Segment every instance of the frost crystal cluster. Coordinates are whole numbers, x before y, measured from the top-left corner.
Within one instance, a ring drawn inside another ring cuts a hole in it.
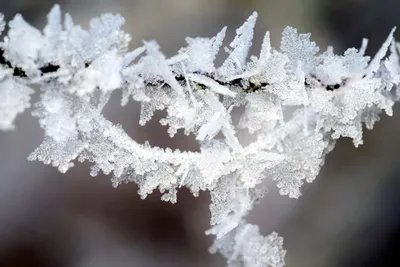
[[[18,14],[8,24],[8,33],[4,33],[6,23],[0,14],[0,34],[5,35],[0,45],[0,130],[13,130],[15,117],[29,107],[34,85],[40,92],[40,100],[33,104],[33,116],[37,118],[45,133],[44,142],[27,158],[51,164],[64,173],[73,166],[75,160],[92,162],[90,175],[94,176],[101,172],[111,174],[113,186],[133,181],[139,185],[139,194],[144,198],[156,188],[163,193],[162,200],[176,203],[178,187],[186,186],[197,196],[201,190],[209,190],[211,197],[211,228],[205,233],[215,235],[215,241],[210,251],[222,253],[227,259],[229,266],[283,266],[285,253],[282,245],[283,239],[275,233],[263,237],[257,226],[246,223],[245,218],[257,200],[264,196],[264,179],[275,180],[281,194],[297,199],[301,194],[300,189],[304,182],[313,182],[323,164],[326,154],[332,150],[336,139],[343,137],[352,137],[355,147],[362,143],[363,123],[370,130],[382,111],[391,116],[393,103],[399,98],[400,69],[399,58],[400,44],[393,39],[393,30],[373,59],[365,55],[367,40],[363,41],[360,49],[350,48],[342,55],[336,55],[331,47],[321,54],[309,34],[298,34],[295,28],[287,27],[283,32],[279,50],[271,47],[269,31],[265,35],[260,55],[248,57],[258,13],[252,14],[242,26],[236,30],[236,36],[225,50],[228,56],[221,66],[215,66],[214,61],[223,45],[226,27],[213,38],[186,38],[187,46],[180,49],[176,56],[166,58],[155,41],[144,42],[143,46],[129,52],[128,46],[131,37],[120,29],[125,20],[120,16],[108,14],[92,19],[89,31],[76,24],[68,14],[62,19],[60,8],[57,4],[49,13],[47,26],[41,31],[31,26]],[[148,143],[141,144],[130,138],[121,127],[107,120],[101,112],[114,90],[122,90],[122,106],[132,99],[141,103],[140,125],[145,125],[157,110],[166,110],[166,115],[159,123],[168,126],[168,133],[172,138],[181,128],[187,135],[194,134],[200,145],[200,152],[182,151],[153,147]],[[253,138],[252,142],[245,146],[237,139],[236,129],[246,129]],[[244,111],[235,125],[230,113],[234,107],[242,107]]]

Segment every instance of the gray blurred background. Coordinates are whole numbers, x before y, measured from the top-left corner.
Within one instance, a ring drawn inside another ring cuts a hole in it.
[[[155,193],[145,200],[139,198],[134,184],[124,185],[116,189],[112,188],[109,177],[101,176],[91,179],[87,165],[81,164],[62,175],[55,169],[38,162],[29,162],[25,159],[41,142],[44,133],[28,112],[16,120],[17,131],[0,134],[0,266],[48,267],[157,266],[224,266],[225,261],[221,256],[208,254],[207,249],[213,240],[203,234],[209,225],[208,192],[195,199],[187,190],[180,190],[177,204],[173,205],[159,201],[160,195]],[[295,200],[279,195],[274,184],[270,185],[268,194],[249,216],[250,221],[259,225],[264,235],[276,230],[284,238],[288,267],[325,267],[400,266],[395,243],[400,237],[400,160],[400,109],[396,107],[392,118],[384,116],[373,131],[365,131],[364,145],[357,149],[346,139],[340,140],[314,183],[304,186],[302,198]],[[287,25],[297,27],[300,32],[310,32],[323,51],[331,43],[339,54],[347,47],[359,47],[363,36],[371,39],[367,54],[374,54],[393,26],[400,26],[400,2],[396,0],[223,0],[60,0],[63,11],[71,13],[75,21],[87,26],[90,18],[105,12],[121,13],[126,19],[125,30],[133,35],[132,48],[141,44],[142,40],[156,39],[167,56],[171,56],[183,45],[185,36],[214,36],[225,24],[230,28],[225,44],[229,43],[236,29],[255,10],[260,13],[252,53],[257,55],[265,31],[270,29],[273,42],[277,47],[283,28]],[[131,102],[125,107],[119,107],[119,95],[114,94],[106,108],[106,116],[112,121],[122,124],[128,133],[138,141],[150,140],[152,145],[177,147],[188,150],[198,149],[192,138],[179,135],[171,141],[155,117],[146,127],[138,126],[138,105]],[[55,2],[47,0],[0,0],[0,10],[9,21],[16,13],[22,13],[29,22],[39,27],[45,25],[45,16]]]

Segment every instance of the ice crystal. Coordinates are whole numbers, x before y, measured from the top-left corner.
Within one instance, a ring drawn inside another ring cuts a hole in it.
[[[245,218],[257,200],[264,196],[264,179],[275,180],[281,194],[296,198],[300,196],[302,183],[314,181],[327,155],[333,148],[336,138],[351,137],[356,146],[362,143],[363,123],[370,130],[383,110],[391,116],[393,103],[399,99],[400,68],[399,59],[400,44],[393,39],[393,29],[373,60],[364,55],[367,43],[365,39],[360,49],[350,48],[342,55],[335,55],[332,47],[322,54],[308,34],[298,34],[294,28],[287,27],[283,33],[280,49],[271,48],[269,31],[265,34],[259,58],[252,56],[248,59],[257,13],[252,14],[244,24],[237,29],[235,38],[226,49],[228,55],[222,66],[215,66],[214,62],[225,38],[226,26],[213,38],[195,37],[186,39],[187,46],[179,50],[177,55],[169,58],[164,55],[155,41],[144,41],[143,46],[128,52],[130,37],[121,28],[125,20],[120,15],[105,14],[91,21],[89,31],[77,25],[67,13],[62,19],[61,8],[57,4],[48,15],[48,23],[42,32],[31,26],[19,14],[8,23],[9,29],[4,35],[5,23],[0,14],[0,32],[5,36],[0,45],[0,130],[12,130],[16,116],[30,106],[31,87],[39,88],[40,96],[32,113],[38,120],[45,133],[44,142],[27,158],[53,165],[63,172],[74,166],[74,160],[92,162],[90,175],[95,176],[100,172],[112,175],[113,186],[133,181],[139,185],[139,194],[144,198],[154,190],[160,190],[164,201],[176,202],[178,189],[183,186],[188,187],[194,195],[207,189],[211,195],[211,228],[206,232],[216,236],[211,252],[219,251],[227,258],[229,266],[284,266],[283,239],[274,233],[265,237],[260,234],[257,226],[246,223]],[[102,110],[114,90],[122,90],[121,104],[125,105],[130,99],[141,103],[140,125],[145,125],[157,110],[166,110],[166,116],[159,121],[166,126],[171,137],[181,128],[186,134],[194,133],[200,145],[199,153],[151,147],[148,143],[140,144],[128,136],[120,126],[116,126],[102,115]],[[235,134],[238,128],[245,129],[256,138],[249,144],[243,146]],[[240,106],[244,108],[238,123],[233,124],[231,109]]]

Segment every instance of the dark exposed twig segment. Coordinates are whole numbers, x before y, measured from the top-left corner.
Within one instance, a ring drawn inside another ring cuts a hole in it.
[[[245,82],[242,78],[235,79],[231,81],[224,81],[216,79],[213,75],[207,74],[202,73],[202,74],[211,78],[219,84],[224,86],[231,87],[241,87],[244,92],[249,93],[255,92],[264,88],[269,85],[269,83],[263,82],[256,84],[250,81]],[[13,76],[23,78],[27,78],[26,72],[21,68],[16,66],[12,66],[11,62],[7,60],[4,56],[4,50],[0,48],[0,65],[6,66],[8,68],[13,69]],[[61,67],[50,63],[44,66],[39,69],[42,75],[55,72]],[[333,91],[338,89],[342,86],[339,84],[335,84],[333,85],[325,85],[326,90]],[[176,78],[177,82],[185,83],[186,81],[185,77],[181,75],[177,75]],[[201,89],[206,89],[206,86],[199,84]],[[311,85],[306,81],[303,83],[308,87]],[[85,63],[86,68],[90,66],[89,62]],[[164,81],[159,81],[159,84],[164,84]],[[156,84],[147,84],[151,86]]]

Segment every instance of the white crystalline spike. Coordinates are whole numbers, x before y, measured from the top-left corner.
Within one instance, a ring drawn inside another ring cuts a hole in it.
[[[230,76],[242,72],[245,65],[249,50],[252,44],[253,37],[255,24],[258,16],[256,12],[254,12],[241,27],[236,30],[236,36],[229,46],[233,49],[228,57],[218,71],[221,76]]]
[[[66,13],[65,16],[64,22],[64,26],[66,30],[70,30],[74,25],[74,23],[72,18],[70,14],[68,13]]]
[[[188,46],[180,50],[178,55],[173,58],[181,58],[183,62],[188,73],[211,73],[215,72],[214,62],[219,51],[221,45],[225,36],[226,26],[214,37],[210,39],[198,37],[194,38],[187,37],[186,40]],[[169,65],[176,64],[177,62],[175,59],[173,62],[171,57],[168,61]],[[174,67],[180,72],[181,70],[179,65]]]
[[[388,82],[388,85],[387,90],[391,90],[394,83],[395,84],[396,84],[400,82],[400,64],[399,66],[400,59],[398,51],[395,40],[393,40],[390,47],[390,55],[384,62],[384,64],[387,70],[388,70],[393,81]]]
[[[203,141],[206,139],[210,140],[211,139],[219,132],[222,126],[221,121],[220,123],[221,117],[220,119],[221,115],[219,112],[216,112],[209,121],[200,128],[197,136],[196,137],[197,140]]]
[[[5,28],[6,22],[5,24],[4,17],[4,16],[1,12],[0,15],[0,35],[1,35]]]
[[[267,61],[270,56],[271,52],[271,51],[270,32],[268,30],[265,35],[263,40],[261,52],[260,51],[259,65]]]
[[[246,21],[241,27],[236,30],[236,34],[237,34],[235,38],[230,45],[230,47],[235,48],[239,45],[244,41],[246,41],[246,43],[251,43],[253,37],[254,29],[258,15],[258,13],[257,12],[253,12],[253,13]],[[247,56],[247,52],[246,55],[244,56]]]
[[[363,38],[362,41],[361,48],[360,46],[359,52],[361,55],[365,55],[366,50],[368,45],[368,40],[367,38]]]
[[[181,62],[189,58],[188,57],[187,55],[177,54],[179,55],[176,55],[166,60],[165,61],[168,66],[170,66]]]
[[[184,64],[181,64],[181,65],[183,72],[184,77],[187,85],[187,88],[189,92],[190,98],[193,104],[196,105],[197,103],[197,102],[194,97],[193,94],[191,85],[188,78]]]
[[[231,81],[237,79],[246,79],[259,74],[264,66],[268,60],[270,56],[271,52],[270,33],[266,31],[263,42],[262,47],[260,54],[260,56],[257,63],[257,67],[253,69],[248,70],[238,74],[233,75],[226,77],[225,81]]]
[[[225,39],[227,27],[225,26],[216,36],[212,38],[213,43],[212,45],[212,49],[211,54],[214,61],[223,43],[224,38]]]
[[[227,95],[233,97],[237,94],[228,89],[230,88],[224,87],[226,86],[221,85],[212,79],[203,75],[197,74],[187,74],[187,76],[190,80],[200,84],[202,84],[208,87],[209,87],[209,89],[215,92],[223,95]]]
[[[381,61],[384,57],[385,56],[390,45],[393,39],[393,35],[396,29],[396,27],[394,27],[391,31],[389,35],[381,47],[378,51],[375,56],[371,61],[369,65],[366,70],[366,75],[369,77],[379,69]]]
[[[61,9],[59,5],[57,3],[51,10],[47,16],[48,23],[47,24],[43,31],[46,36],[47,36],[61,32],[62,28],[61,21],[62,21],[61,16]]]
[[[59,5],[55,5],[47,16],[47,24],[43,30],[44,40],[43,46],[39,54],[40,60],[43,60],[46,64],[51,62],[61,66],[65,61],[61,55],[67,53],[64,53],[62,36],[63,31],[61,10]]]
[[[142,47],[137,48],[134,50],[130,52],[125,55],[122,64],[122,69],[124,69],[139,56],[144,52],[146,51],[146,49],[143,45]]]

